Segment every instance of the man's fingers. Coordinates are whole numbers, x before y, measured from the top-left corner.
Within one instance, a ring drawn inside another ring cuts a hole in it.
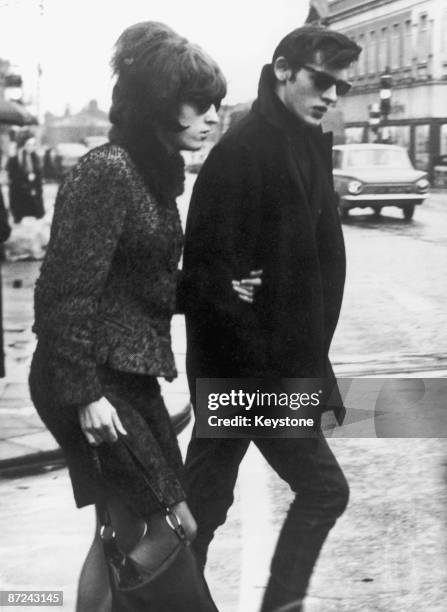
[[[240,298],[245,297],[250,298],[254,297],[253,296],[254,291],[252,287],[246,286],[248,287],[238,284],[240,285],[233,285],[233,288]]]
[[[256,270],[250,271],[249,277],[258,277],[262,275],[263,274],[263,270],[261,268],[260,270]]]
[[[257,278],[243,279],[241,281],[241,285],[253,287],[257,287],[262,285],[262,279],[258,277]]]

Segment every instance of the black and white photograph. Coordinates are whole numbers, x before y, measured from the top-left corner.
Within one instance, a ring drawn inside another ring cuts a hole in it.
[[[75,612],[444,612],[447,598],[447,3],[443,0],[126,0],[0,0],[0,609],[52,607]]]

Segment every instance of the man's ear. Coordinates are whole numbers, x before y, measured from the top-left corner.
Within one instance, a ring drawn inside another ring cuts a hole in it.
[[[292,71],[290,67],[286,58],[281,56],[274,61],[273,66],[273,70],[276,78],[280,83],[284,83],[292,77]]]

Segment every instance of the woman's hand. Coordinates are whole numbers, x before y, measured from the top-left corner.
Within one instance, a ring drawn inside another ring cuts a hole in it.
[[[242,279],[239,281],[233,279],[232,284],[233,289],[237,294],[240,300],[244,301],[248,303],[253,303],[255,290],[258,286],[259,288],[262,284],[262,276],[263,270],[255,270],[251,271],[248,279]]]
[[[118,434],[127,435],[127,433],[123,426],[115,409],[105,397],[84,406],[80,407],[78,411],[80,426],[89,444],[96,446],[104,442],[114,443],[118,438]]]

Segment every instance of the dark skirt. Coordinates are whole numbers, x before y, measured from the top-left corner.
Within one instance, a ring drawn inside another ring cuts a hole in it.
[[[60,445],[65,455],[72,483],[75,500],[78,507],[95,503],[99,492],[105,488],[109,488],[126,502],[139,515],[146,516],[159,508],[158,504],[126,448],[120,441],[113,444],[104,443],[95,448],[89,445],[79,425],[77,407],[55,405],[51,392],[54,373],[49,365],[52,361],[39,343],[31,363],[30,381],[31,396],[39,416]],[[156,379],[152,376],[116,371],[102,364],[98,369],[98,375],[103,386],[104,395],[115,408],[128,434],[128,439],[144,464],[152,485],[159,495],[169,506],[187,498],[182,485],[183,475],[183,463],[175,434]]]

